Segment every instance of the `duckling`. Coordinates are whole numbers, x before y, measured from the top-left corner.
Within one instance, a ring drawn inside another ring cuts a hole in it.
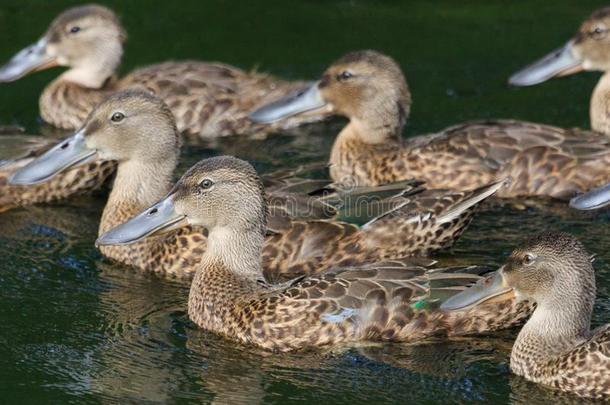
[[[607,35],[610,31],[610,7],[604,7],[597,10],[581,24],[577,32],[566,44],[550,53],[539,60],[512,75],[509,79],[510,84],[516,86],[529,86],[538,84],[556,77],[562,77],[583,71],[600,71],[604,72],[592,94],[590,102],[590,125],[593,130],[610,137],[610,106],[609,102],[610,86],[610,39]],[[609,185],[576,197],[570,201],[570,206],[577,209],[584,210],[596,209],[606,206],[610,200]]]
[[[126,33],[115,13],[106,7],[94,4],[88,4],[67,9],[53,21],[43,36],[34,44],[17,53],[9,62],[0,68],[0,81],[14,81],[32,72],[62,65],[69,68],[46,87],[40,98],[40,112],[43,119],[54,126],[66,129],[76,129],[81,127],[91,110],[110,94],[120,89],[139,88],[152,92],[165,101],[174,115],[179,131],[206,138],[240,134],[263,133],[325,118],[326,114],[323,110],[284,122],[277,126],[255,125],[247,117],[248,112],[280,96],[298,91],[304,87],[305,82],[288,82],[263,74],[245,72],[229,65],[191,61],[181,62],[167,62],[139,69],[120,79],[114,76],[121,60]]]
[[[201,161],[186,172],[165,198],[126,223],[101,236],[96,243],[118,245],[132,242],[133,229],[139,229],[148,221],[147,232],[154,235],[156,230],[179,221],[208,229],[208,246],[197,268],[189,293],[188,315],[197,325],[236,341],[275,351],[285,351],[363,341],[406,341],[458,331],[464,333],[509,325],[521,318],[522,312],[516,311],[512,297],[497,298],[495,303],[485,303],[458,316],[433,309],[439,298],[431,287],[436,283],[442,286],[438,294],[447,296],[463,288],[465,280],[472,281],[480,278],[476,275],[449,270],[433,272],[419,267],[390,262],[377,262],[330,271],[319,276],[305,277],[275,286],[266,283],[263,276],[261,255],[265,239],[267,210],[263,184],[253,167],[247,162],[232,157],[222,156]],[[149,221],[150,216],[162,217],[162,221]]]
[[[414,137],[404,140],[400,136],[410,110],[411,97],[406,81],[398,64],[390,57],[375,51],[366,50],[349,53],[331,65],[314,85],[300,97],[275,101],[251,114],[251,118],[258,122],[271,122],[324,106],[349,119],[349,123],[337,136],[330,154],[330,174],[335,181],[351,181],[363,185],[376,185],[408,178],[422,179],[430,188],[471,189],[504,177],[512,178],[512,184],[498,193],[500,197],[546,196],[564,199],[602,184],[610,179],[610,140],[597,134],[567,130],[549,126],[510,120],[471,122],[451,127],[435,134]]]
[[[529,380],[583,397],[610,399],[610,323],[591,331],[590,324],[596,294],[595,277],[591,256],[577,239],[570,234],[557,232],[546,232],[536,236],[514,251],[498,272],[483,283],[452,297],[443,304],[445,310],[460,310],[487,297],[504,293],[511,288],[515,291],[517,299],[535,302],[537,306],[532,315],[520,332],[511,352],[510,367],[513,372]]]
[[[478,205],[501,187],[504,182],[496,182],[473,192],[458,193],[407,188],[405,192],[382,200],[380,213],[361,227],[347,223],[324,220],[310,220],[293,205],[304,205],[316,219],[325,213],[317,214],[316,197],[299,202],[299,196],[288,192],[278,184],[270,193],[272,216],[265,245],[266,271],[268,278],[274,280],[317,271],[340,263],[385,258],[397,259],[406,256],[429,253],[452,245],[470,222]],[[166,195],[170,189],[179,154],[180,138],[171,110],[161,99],[142,91],[130,90],[116,93],[96,107],[76,134],[58,144],[13,174],[9,182],[22,185],[41,184],[54,180],[58,173],[73,172],[94,162],[118,162],[118,168],[112,189],[102,216],[99,229],[100,235],[130,218]],[[161,227],[166,231],[177,229],[164,236],[149,238],[129,246],[101,246],[100,250],[105,256],[142,269],[177,275],[190,275],[207,246],[204,231],[186,226],[177,220],[170,225]],[[134,240],[148,236],[147,225],[156,227],[166,211],[159,206],[142,225],[144,230],[131,234]]]

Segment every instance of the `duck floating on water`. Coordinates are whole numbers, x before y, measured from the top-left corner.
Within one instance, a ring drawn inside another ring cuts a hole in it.
[[[6,64],[0,68],[0,81],[14,81],[32,72],[63,65],[69,69],[46,87],[40,98],[40,112],[43,119],[54,126],[67,129],[76,129],[80,127],[94,107],[115,91],[128,88],[137,88],[152,92],[166,103],[174,115],[179,131],[206,138],[242,134],[262,133],[321,119],[328,115],[323,110],[291,120],[284,121],[277,126],[256,125],[246,116],[256,108],[280,96],[297,92],[306,86],[306,82],[290,82],[277,79],[265,74],[249,73],[225,64],[192,61],[180,62],[168,62],[139,69],[122,78],[116,78],[116,71],[121,61],[126,34],[116,14],[104,6],[90,4],[67,9],[52,22],[47,31],[37,42],[18,53]]]
[[[562,199],[571,198],[577,193],[589,190],[610,180],[610,138],[592,132],[568,130],[550,126],[511,120],[479,121],[454,126],[435,134],[401,139],[401,133],[410,110],[411,97],[407,84],[399,66],[391,57],[375,51],[368,50],[349,53],[331,65],[324,73],[321,79],[299,97],[278,100],[252,113],[253,121],[269,123],[324,106],[350,119],[349,123],[337,136],[330,155],[330,173],[334,181],[350,180],[362,185],[377,185],[409,178],[421,179],[431,188],[455,189],[460,190],[476,188],[502,177],[511,177],[512,184],[498,193],[500,197],[546,196]]]
[[[274,280],[317,272],[334,265],[427,254],[452,245],[466,228],[480,203],[495,193],[504,183],[500,181],[471,192],[450,192],[408,187],[395,191],[390,190],[390,196],[378,201],[380,208],[377,212],[362,216],[372,215],[362,227],[343,222],[320,219],[314,204],[322,203],[313,196],[300,203],[311,210],[312,214],[294,215],[295,208],[285,209],[287,204],[296,205],[298,196],[286,190],[279,179],[271,179],[274,186],[269,191],[270,209],[277,213],[269,223],[263,254],[267,279]],[[171,111],[161,99],[141,91],[129,90],[116,93],[96,107],[76,134],[58,144],[12,175],[10,181],[26,187],[52,181],[60,173],[78,171],[80,167],[88,167],[91,161],[118,162],[118,171],[99,226],[100,235],[130,218],[164,197],[171,189],[172,178],[178,161],[180,137]],[[187,226],[161,237],[147,239],[129,246],[100,246],[102,253],[108,257],[142,269],[175,275],[191,274],[207,246],[204,231]],[[143,227],[164,219],[165,208],[161,206],[147,217]],[[132,239],[142,239],[148,232],[130,234]],[[170,228],[182,228],[178,219]],[[374,206],[374,199],[365,207],[355,207],[362,209]],[[374,197],[380,197],[367,190]]]
[[[69,8],[57,17],[38,41],[15,55],[9,62],[0,68],[0,82],[14,81],[30,73],[55,66],[64,66],[69,68],[45,88],[39,100],[40,114],[45,121],[60,128],[71,129],[80,128],[94,107],[114,92],[129,88],[149,91],[164,100],[176,118],[177,127],[180,132],[206,138],[234,135],[263,134],[323,119],[329,114],[323,109],[272,125],[258,125],[249,120],[248,113],[270,101],[299,91],[308,85],[304,82],[291,82],[278,79],[266,74],[247,72],[225,64],[192,61],[163,63],[138,69],[123,78],[116,77],[116,71],[121,60],[126,33],[114,12],[103,6],[92,4]],[[46,183],[40,193],[31,193],[32,188],[8,187],[5,179],[30,161],[29,156],[6,163],[0,167],[0,212],[11,208],[61,199],[99,189],[115,170],[114,162],[101,163],[94,161],[65,178],[59,177],[52,182]],[[43,150],[33,150],[31,156],[42,154]]]
[[[208,246],[197,268],[190,290],[188,306],[189,317],[201,327],[242,343],[276,351],[285,351],[363,341],[411,341],[431,336],[472,333],[514,325],[529,314],[510,296],[497,297],[459,314],[452,310],[449,314],[438,310],[439,302],[460,290],[480,276],[450,269],[433,271],[389,261],[357,265],[331,271],[318,276],[302,277],[279,286],[264,282],[261,257],[266,229],[266,204],[263,184],[252,166],[239,159],[224,156],[203,160],[188,170],[164,199],[121,226],[102,235],[97,241],[99,245],[132,243],[132,229],[154,234],[157,229],[180,222],[209,229]],[[149,221],[150,215],[157,215],[162,221]]]
[[[565,44],[537,61],[514,74],[509,79],[509,84],[516,86],[530,86],[542,83],[553,78],[566,76],[583,71],[600,71],[604,72],[592,94],[590,102],[590,125],[593,130],[610,137],[610,37],[610,7],[604,7],[596,11],[582,23],[574,37]],[[570,203],[571,207],[583,210],[597,209],[606,206],[610,201],[610,184],[573,198]],[[600,155],[600,164],[605,158]]]
[[[565,391],[571,392],[583,397],[610,399],[610,323],[595,330],[590,329],[591,317],[596,296],[595,277],[591,256],[576,238],[566,233],[546,232],[535,237],[513,252],[504,265],[493,277],[443,302],[442,308],[449,310],[460,310],[496,295],[503,295],[510,289],[514,290],[518,299],[526,299],[537,304],[532,316],[521,330],[513,347],[510,362],[511,371],[534,382]]]

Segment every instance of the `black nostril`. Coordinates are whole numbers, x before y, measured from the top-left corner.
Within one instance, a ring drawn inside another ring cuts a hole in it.
[[[61,149],[65,149],[69,146],[69,142],[67,142],[61,145]]]
[[[157,210],[159,209],[156,208],[152,209],[149,213],[149,215],[153,215],[157,213],[159,211]]]

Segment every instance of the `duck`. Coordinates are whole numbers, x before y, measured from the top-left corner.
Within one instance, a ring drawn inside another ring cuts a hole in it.
[[[45,88],[39,99],[39,108],[42,119],[53,126],[68,130],[80,128],[93,108],[111,94],[122,89],[136,88],[151,92],[164,100],[174,114],[178,130],[192,137],[213,138],[234,135],[250,135],[259,136],[281,129],[293,128],[302,124],[322,120],[328,116],[324,109],[285,121],[278,125],[258,125],[248,119],[248,112],[278,97],[297,93],[307,86],[305,82],[292,82],[281,80],[264,73],[248,72],[225,64],[194,61],[166,62],[140,68],[121,78],[115,74],[121,61],[126,33],[117,15],[109,8],[94,3],[70,8],[56,17],[39,40],[19,52],[0,68],[0,82],[16,81],[30,73],[59,66],[68,68]],[[8,187],[5,180],[34,157],[44,152],[47,147],[31,150],[28,156],[10,161],[0,167],[0,212],[17,207],[56,201],[102,189],[114,171],[112,162],[90,162],[88,167],[83,167],[73,176],[65,178],[58,177],[44,186],[44,192],[36,193],[30,188]]]
[[[364,225],[332,220],[339,204],[349,204],[349,199],[336,193],[307,196],[291,191],[298,182],[281,181],[280,175],[266,181],[274,186],[269,189],[269,208],[271,212],[265,245],[265,270],[269,279],[276,280],[321,270],[337,264],[358,260],[395,259],[417,255],[422,256],[451,246],[470,223],[479,205],[504,185],[503,181],[492,183],[473,192],[449,192],[399,185],[401,191],[397,193],[390,188],[389,198],[380,193],[353,191],[354,203],[368,203],[363,209],[379,206],[379,211],[363,214]],[[179,132],[171,110],[162,99],[141,90],[124,90],[112,95],[96,107],[80,129],[72,136],[60,142],[14,173],[8,180],[10,184],[42,186],[64,172],[69,172],[62,177],[76,177],[79,170],[93,162],[116,162],[118,167],[107,203],[103,211],[99,228],[100,235],[126,221],[147,207],[160,200],[170,191],[181,145]],[[165,227],[168,234],[155,238],[146,238],[148,224],[161,222],[167,212],[162,206],[148,216],[140,232],[130,231],[132,239],[141,241],[128,246],[99,246],[102,254],[123,264],[174,276],[190,276],[206,248],[206,232],[177,222]],[[374,201],[363,200],[368,194]]]
[[[119,246],[133,242],[132,231],[142,232],[142,224],[149,221],[146,231],[153,235],[161,228],[179,221],[208,229],[208,246],[199,263],[191,284],[188,300],[188,316],[197,326],[236,342],[276,352],[285,352],[375,341],[413,341],[433,336],[453,335],[505,327],[522,321],[525,311],[517,310],[514,298],[510,295],[496,297],[458,315],[438,310],[438,303],[480,278],[480,272],[448,268],[432,270],[393,261],[381,261],[340,266],[316,275],[302,277],[279,284],[269,284],[264,280],[262,266],[262,252],[265,241],[267,212],[264,186],[255,169],[248,162],[229,156],[217,156],[199,162],[185,173],[165,198],[120,226],[100,236],[96,242],[100,245]],[[147,218],[163,211],[163,221],[153,223]]]
[[[224,64],[193,61],[175,62],[166,62],[141,68],[121,78],[116,76],[123,52],[123,44],[127,37],[125,30],[116,14],[109,8],[94,3],[69,8],[54,19],[43,36],[35,43],[18,52],[11,60],[0,68],[0,82],[8,82],[20,79],[29,73],[57,66],[69,68],[46,87],[39,98],[40,116],[48,123],[63,129],[74,130],[81,126],[93,108],[109,95],[119,90],[129,88],[140,88],[151,92],[164,100],[174,114],[179,131],[204,138],[210,138],[240,134],[260,134],[274,129],[298,126],[302,119],[306,122],[322,119],[326,115],[324,110],[292,120],[285,121],[277,127],[256,125],[246,115],[258,106],[282,95],[292,94],[302,89],[307,83],[284,81],[263,73],[249,72]]]
[[[533,237],[514,250],[503,266],[496,272],[477,285],[450,298],[442,304],[443,310],[461,310],[491,296],[505,294],[507,290],[514,290],[517,300],[526,300],[536,303],[536,308],[517,336],[510,355],[510,369],[517,375],[534,382],[559,390],[590,398],[610,398],[610,323],[591,331],[591,318],[596,295],[595,275],[592,263],[592,256],[577,238],[567,233],[547,231]]]
[[[610,7],[603,7],[593,12],[586,20],[582,22],[575,35],[562,46],[551,52],[540,59],[511,75],[508,81],[511,85],[519,87],[536,85],[558,77],[562,77],[575,74],[584,71],[599,71],[604,72],[592,93],[589,107],[590,125],[592,130],[610,137],[610,117],[608,113],[608,96],[610,92],[610,39],[608,35],[610,28]],[[570,201],[570,206],[575,209],[584,210],[598,209],[607,206],[610,201],[610,183],[574,197]]]
[[[397,62],[389,56],[375,50],[362,50],[348,53],[328,67],[320,79],[299,97],[279,99],[253,112],[250,116],[253,121],[270,123],[324,106],[350,120],[337,136],[331,149],[329,161],[331,178],[338,182],[346,181],[364,185],[377,185],[409,178],[422,179],[431,188],[466,190],[479,187],[500,177],[512,178],[510,186],[501,190],[496,196],[506,198],[545,197],[566,200],[578,193],[589,190],[610,180],[610,140],[596,133],[568,130],[551,126],[515,120],[496,120],[474,121],[456,125],[433,134],[402,138],[401,134],[410,111],[411,95],[405,78]]]

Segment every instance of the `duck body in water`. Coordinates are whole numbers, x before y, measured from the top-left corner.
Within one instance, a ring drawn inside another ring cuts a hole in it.
[[[411,97],[406,81],[398,64],[391,58],[378,52],[368,50],[349,53],[331,65],[324,73],[319,81],[300,97],[278,100],[252,113],[251,118],[258,122],[272,122],[324,106],[349,119],[348,125],[337,135],[329,159],[331,176],[336,182],[348,181],[363,185],[377,185],[409,178],[422,179],[428,187],[460,190],[471,189],[499,178],[512,178],[512,184],[497,194],[501,197],[523,197],[542,196],[565,199],[610,181],[610,138],[594,132],[564,129],[545,125],[513,120],[474,121],[451,127],[435,134],[402,138],[401,133],[410,110]]]
[[[63,12],[52,22],[47,31],[35,44],[26,48],[17,54],[6,64],[0,68],[0,81],[14,81],[31,72],[58,66],[69,68],[45,88],[40,98],[40,110],[43,120],[55,126],[67,129],[80,128],[94,107],[115,91],[134,88],[151,92],[164,101],[173,113],[179,131],[205,138],[245,134],[258,134],[299,125],[303,122],[319,120],[326,116],[323,110],[292,120],[287,120],[277,126],[256,125],[247,118],[247,114],[257,107],[283,94],[287,95],[300,90],[306,86],[306,82],[290,82],[277,79],[265,74],[249,73],[225,64],[192,61],[180,62],[167,62],[138,69],[123,78],[116,78],[116,71],[121,61],[126,34],[116,14],[104,6],[92,4],[71,8]]]
[[[122,78],[116,77],[116,71],[121,61],[126,34],[114,12],[103,6],[93,4],[69,8],[53,21],[44,35],[34,44],[22,50],[0,69],[0,82],[14,81],[32,72],[56,66],[64,66],[69,68],[46,87],[39,100],[40,114],[46,122],[63,129],[79,129],[94,107],[115,92],[127,89],[137,89],[155,94],[167,104],[175,118],[178,132],[204,138],[211,138],[233,135],[260,135],[323,119],[329,115],[324,109],[271,125],[258,125],[249,120],[248,114],[258,107],[277,98],[298,92],[308,85],[304,82],[291,82],[278,79],[266,74],[245,71],[225,64],[193,61],[167,62],[138,69]],[[8,185],[5,179],[45,151],[44,147],[31,151],[27,156],[16,158],[0,166],[0,212],[12,208],[63,199],[99,189],[116,170],[115,162],[92,161],[75,172],[67,172],[42,186],[40,192],[32,192],[33,187],[25,188]]]
[[[363,226],[333,220],[333,206],[326,207],[326,200],[336,195],[310,196],[284,190],[287,179],[270,178],[268,205],[273,213],[267,227],[264,252],[264,273],[268,280],[276,281],[323,271],[332,266],[383,259],[399,259],[415,255],[427,255],[452,245],[467,227],[480,204],[502,187],[503,182],[493,183],[475,191],[457,192],[424,189],[401,183],[389,191],[389,197],[384,197],[372,189],[365,190],[361,196],[372,199],[366,207],[381,206]],[[13,174],[10,181],[35,191],[43,184],[54,181],[64,173],[77,172],[92,161],[116,162],[118,169],[99,227],[99,235],[122,223],[164,197],[170,190],[180,151],[180,137],[171,110],[161,99],[141,91],[129,90],[116,93],[97,106],[76,134],[60,143]],[[167,228],[168,234],[124,246],[100,246],[102,253],[108,257],[144,270],[175,275],[192,275],[206,247],[206,236],[203,230],[184,225],[178,221]],[[154,223],[159,213],[148,217]],[[145,234],[131,234],[135,240]],[[355,191],[350,195],[354,200],[359,197]],[[303,205],[303,214],[295,213]]]
[[[317,276],[302,277],[281,285],[269,285],[264,281],[261,263],[261,256],[266,226],[266,206],[262,182],[251,165],[234,157],[217,157],[204,160],[192,167],[177,183],[167,197],[126,223],[102,235],[98,240],[99,244],[120,245],[134,241],[127,236],[134,227],[141,233],[143,227],[152,233],[161,226],[146,219],[152,214],[164,211],[162,224],[171,224],[178,220],[204,227],[209,230],[208,247],[198,266],[190,290],[188,308],[189,317],[201,327],[242,343],[277,351],[286,351],[362,341],[412,341],[432,336],[466,334],[507,327],[519,323],[528,313],[518,306],[510,295],[496,298],[494,302],[484,303],[463,313],[438,311],[438,303],[480,277],[462,269],[429,271],[420,267],[391,262],[356,263],[345,268],[338,268]]]

